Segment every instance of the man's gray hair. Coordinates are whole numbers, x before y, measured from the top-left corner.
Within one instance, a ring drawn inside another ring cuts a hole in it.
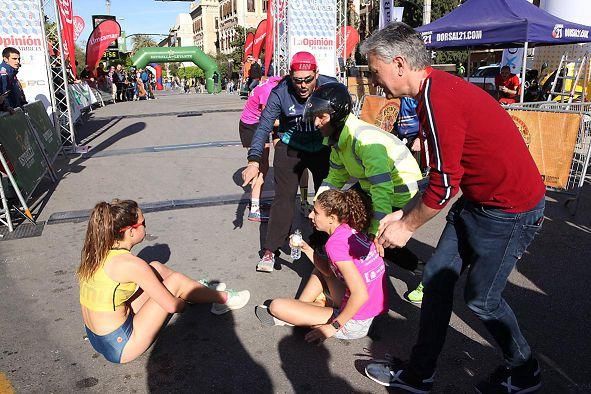
[[[409,65],[411,69],[415,70],[422,69],[430,65],[430,55],[425,46],[421,35],[412,28],[406,24],[401,22],[395,22],[372,34],[369,38],[365,40],[361,46],[360,51],[363,56],[374,54],[386,63],[392,62],[393,58],[397,56],[403,57]]]

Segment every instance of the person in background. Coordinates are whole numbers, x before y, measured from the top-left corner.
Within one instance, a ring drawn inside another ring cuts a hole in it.
[[[252,139],[258,127],[261,114],[265,107],[272,89],[281,81],[281,77],[273,77],[268,80],[254,89],[246,102],[240,118],[239,127],[239,134],[243,147],[247,148],[251,148]],[[258,222],[264,222],[268,221],[269,217],[267,213],[262,212],[261,208],[260,199],[262,189],[265,177],[269,168],[269,154],[270,144],[266,143],[260,163],[260,172],[257,178],[252,185],[250,208],[248,220]]]
[[[499,95],[499,102],[502,104],[510,104],[514,103],[518,100],[518,96],[520,91],[520,82],[518,76],[510,72],[510,67],[506,65],[500,69],[500,74],[495,77],[495,87]]]
[[[21,66],[21,60],[20,53],[16,48],[10,47],[5,47],[2,52],[2,56],[3,60],[0,64],[0,95],[5,95],[6,106],[13,109],[21,107],[27,103],[22,87],[17,77],[18,72]]]
[[[259,59],[253,58],[252,64],[251,64],[248,76],[249,76],[248,81],[248,91],[250,92],[251,91],[258,85],[263,74]]]

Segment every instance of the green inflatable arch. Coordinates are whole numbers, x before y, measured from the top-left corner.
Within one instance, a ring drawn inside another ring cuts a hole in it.
[[[206,86],[207,93],[216,93],[220,91],[220,82],[221,76],[217,64],[214,59],[208,56],[197,47],[147,47],[139,49],[137,53],[131,58],[133,66],[139,68],[143,68],[150,63],[184,62],[191,61],[203,70],[205,74]],[[214,73],[218,73],[218,85],[215,92],[213,78]]]

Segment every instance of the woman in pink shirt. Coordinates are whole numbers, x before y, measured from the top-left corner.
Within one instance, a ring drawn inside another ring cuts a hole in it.
[[[269,306],[260,305],[255,308],[255,313],[264,325],[284,325],[309,326],[313,328],[304,338],[309,342],[321,342],[333,336],[339,339],[359,339],[367,335],[374,317],[387,311],[388,307],[384,261],[379,255],[373,243],[363,232],[368,226],[372,216],[371,203],[357,190],[329,190],[319,195],[309,216],[317,230],[327,232],[330,236],[325,246],[328,259],[319,255],[306,243],[302,243],[302,250],[313,263],[315,267],[299,299],[274,299]]]

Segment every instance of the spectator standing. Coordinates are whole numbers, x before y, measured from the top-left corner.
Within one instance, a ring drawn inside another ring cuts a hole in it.
[[[126,97],[125,86],[125,80],[126,80],[124,71],[122,65],[118,64],[113,74],[112,75],[113,81],[116,86],[116,101],[125,101]]]
[[[20,53],[16,48],[10,47],[6,47],[2,52],[2,56],[3,60],[0,64],[0,94],[6,94],[6,105],[11,108],[19,108],[28,103],[27,102],[23,90],[17,77],[18,72],[21,66],[20,61],[21,60]]]
[[[249,76],[247,84],[248,90],[249,92],[253,90],[259,83],[262,76],[262,70],[259,59],[254,59],[253,57],[253,61],[250,67],[249,73],[248,76]]]

